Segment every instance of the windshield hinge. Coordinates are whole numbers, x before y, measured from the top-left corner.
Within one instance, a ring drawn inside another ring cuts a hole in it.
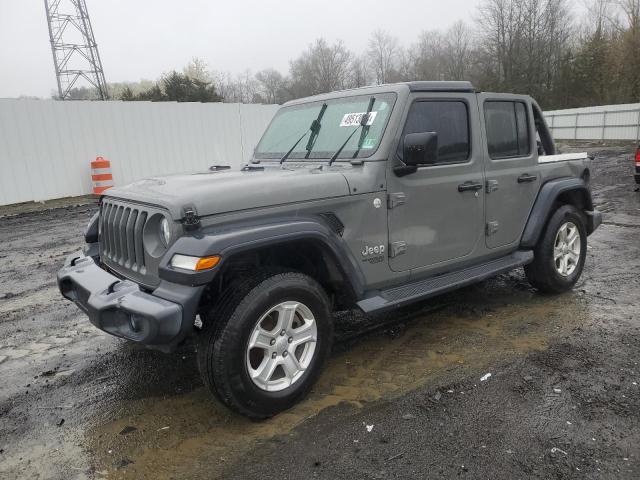
[[[486,181],[486,193],[489,194],[499,190],[499,181],[494,179],[491,179]]]
[[[498,221],[491,221],[486,224],[486,236],[489,237],[495,235],[499,230],[500,225]]]
[[[261,165],[253,164],[247,164],[242,167],[241,171],[246,172],[257,171],[261,171],[265,170],[265,167]]]
[[[406,203],[406,196],[403,192],[399,192],[397,193],[393,193],[388,195],[388,209],[393,209]]]
[[[393,242],[390,246],[390,250],[389,254],[390,258],[395,258],[399,256],[403,255],[407,253],[407,243],[403,241],[399,241],[397,242]]]

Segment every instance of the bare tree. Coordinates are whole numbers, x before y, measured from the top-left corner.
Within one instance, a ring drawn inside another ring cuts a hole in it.
[[[355,88],[362,87],[370,84],[370,73],[367,67],[367,63],[366,59],[362,57],[358,57],[354,56],[352,60],[350,68],[351,72],[350,87]]]
[[[564,61],[568,47],[572,24],[568,0],[483,0],[480,6],[478,22],[483,27],[479,32],[481,53],[480,60],[486,63],[484,71],[489,73],[489,87],[510,91],[527,92],[545,100],[554,86]]]
[[[514,65],[517,60],[519,41],[523,26],[522,9],[518,1],[512,0],[484,0],[479,7],[479,16],[478,23],[482,26],[481,47],[486,53],[485,59],[493,64],[490,69],[496,74],[494,81],[497,85],[508,84],[512,83],[514,72]]]
[[[411,63],[411,78],[418,80],[443,80],[445,76],[444,59],[444,40],[442,34],[437,31],[423,31],[420,35],[417,42],[410,47],[408,57]]]
[[[403,48],[399,48],[395,58],[395,65],[388,75],[387,82],[391,83],[398,82],[403,82],[415,80],[420,80],[420,78],[415,75],[415,68],[414,59],[410,51]]]
[[[547,90],[553,89],[566,59],[566,53],[569,47],[574,25],[569,2],[568,0],[547,0],[543,6],[542,21],[538,36],[542,39],[535,42],[541,55],[536,58],[542,66],[541,84],[535,83]],[[534,94],[538,92],[531,90]],[[534,78],[534,82],[538,81]]]
[[[286,101],[286,80],[281,73],[274,69],[270,68],[261,71],[256,74],[256,80],[260,83],[262,97],[266,103],[278,104]]]
[[[293,97],[297,97],[328,92],[345,88],[349,85],[350,67],[352,59],[352,53],[345,47],[343,42],[339,41],[332,45],[328,44],[324,39],[320,38],[313,43],[302,55],[290,63],[290,89]]]
[[[470,32],[466,24],[462,21],[457,21],[446,33],[444,39],[444,62],[446,78],[449,80],[465,80],[469,70],[471,51],[471,37]]]
[[[282,103],[290,99],[352,87],[412,80],[472,80],[479,88],[532,94],[546,107],[560,108],[607,103],[639,102],[640,96],[640,0],[579,0],[587,6],[587,13],[581,25],[575,25],[571,0],[480,0],[474,30],[461,20],[446,30],[424,31],[409,48],[402,47],[395,37],[382,30],[373,31],[364,54],[355,55],[340,41],[331,44],[320,37],[292,61],[287,76],[271,68],[253,75],[248,70],[239,75],[210,71],[205,61],[195,56],[183,70],[186,76],[202,83],[213,81],[217,92],[228,102]],[[138,97],[143,93],[153,99],[159,88],[154,82],[149,82],[153,88],[142,89],[137,83],[109,85],[112,91],[126,92],[129,97]]]
[[[617,0],[617,4],[619,5],[623,12],[626,18],[629,30],[634,31],[640,30],[640,0]]]
[[[625,17],[627,28],[622,37],[621,77],[625,86],[625,96],[629,101],[636,102],[640,101],[640,0],[617,0]]]
[[[222,96],[225,103],[252,103],[259,100],[258,95],[258,91],[259,87],[258,82],[252,74],[250,70],[246,70],[241,74],[239,74],[234,77],[228,72],[222,73],[213,73],[214,78],[213,82],[219,95]]]
[[[611,28],[617,28],[619,24],[618,15],[618,8],[613,8],[619,6],[614,4],[609,0],[591,0],[585,2],[586,11],[586,15],[583,21],[583,25],[590,33],[594,30],[599,30],[603,32],[609,32]]]
[[[208,68],[208,64],[202,59],[198,57],[193,57],[189,63],[183,68],[183,73],[190,78],[196,80],[203,82],[212,82],[212,77],[211,73]]]
[[[394,37],[382,30],[375,30],[369,41],[368,56],[373,66],[377,84],[382,84],[390,82],[389,78],[395,68],[395,58],[400,49],[397,38]]]

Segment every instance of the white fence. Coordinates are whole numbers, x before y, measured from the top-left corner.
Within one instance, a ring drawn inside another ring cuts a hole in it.
[[[214,164],[224,164],[237,167],[249,158],[264,129],[275,113],[277,106],[210,103],[126,102],[63,102],[48,100],[0,99],[0,205],[81,195],[91,193],[90,161],[101,155],[111,161],[115,184],[122,185],[147,176],[202,170]],[[556,140],[640,140],[640,103],[544,112]]]
[[[90,162],[100,155],[111,161],[115,185],[122,185],[147,176],[202,170],[216,164],[238,166],[249,158],[256,144],[278,107],[271,105],[250,105],[211,103],[127,102],[54,101],[50,100],[0,99],[0,205],[81,195],[91,193]]]
[[[640,104],[624,104],[553,111],[545,112],[545,117],[556,139],[565,140],[625,140],[640,141]]]

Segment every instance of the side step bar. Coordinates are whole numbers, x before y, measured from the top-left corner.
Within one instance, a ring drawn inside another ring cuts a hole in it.
[[[404,285],[380,291],[374,296],[362,300],[356,304],[366,313],[378,312],[403,306],[412,302],[425,299],[481,281],[501,273],[506,272],[527,264],[533,260],[533,251],[518,251],[510,255],[482,264],[474,266],[461,270],[444,274]]]

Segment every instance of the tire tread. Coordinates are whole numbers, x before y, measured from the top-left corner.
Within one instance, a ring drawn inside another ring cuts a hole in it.
[[[546,293],[561,293],[571,290],[581,275],[586,254],[586,225],[583,213],[572,205],[560,205],[551,216],[539,240],[534,249],[534,261],[524,267],[525,273],[530,284],[540,291]],[[558,227],[569,217],[575,223],[580,231],[582,245],[581,258],[575,272],[570,277],[564,278],[559,275],[555,268],[553,258],[553,248]]]
[[[239,336],[243,333],[235,320],[238,315],[252,304],[262,291],[287,280],[303,281],[308,287],[320,292],[327,306],[328,300],[324,291],[316,281],[301,273],[289,272],[278,269],[261,269],[252,274],[237,281],[224,291],[220,299],[212,309],[212,313],[199,338],[198,345],[198,366],[205,384],[219,400],[229,408],[247,417],[258,420],[269,418],[276,413],[262,413],[248,407],[234,395],[234,389],[230,382],[224,362],[225,358],[221,351],[224,345],[237,341]],[[303,397],[307,391],[301,391],[297,397]],[[319,366],[327,360],[322,358]]]

